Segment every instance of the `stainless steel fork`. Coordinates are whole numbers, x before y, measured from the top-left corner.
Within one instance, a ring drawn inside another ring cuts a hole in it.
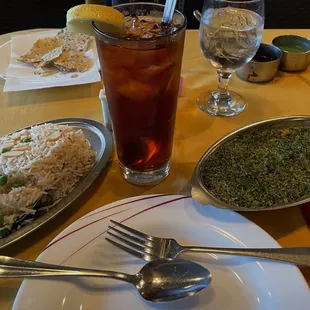
[[[218,254],[248,256],[275,260],[292,263],[299,265],[310,266],[310,247],[284,248],[257,248],[253,249],[243,248],[231,248],[209,247],[183,246],[178,243],[175,239],[169,238],[161,238],[148,235],[142,232],[112,220],[110,222],[116,226],[109,226],[108,234],[114,239],[106,238],[107,241],[126,252],[146,261],[151,261],[160,258],[175,258],[183,252],[200,252]]]

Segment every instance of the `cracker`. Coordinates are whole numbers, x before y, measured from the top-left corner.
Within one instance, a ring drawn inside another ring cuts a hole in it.
[[[57,47],[44,55],[43,55],[39,64],[39,67],[44,67],[51,63],[53,60],[57,58],[62,54],[63,50],[63,46],[59,46],[61,47]]]
[[[84,72],[92,68],[94,62],[83,54],[88,50],[92,38],[84,34],[68,32],[66,29],[62,29],[55,37],[43,38],[36,41],[31,49],[27,54],[20,56],[18,60],[29,63],[32,63],[35,68],[35,74],[43,76],[53,74],[60,71],[66,73],[74,71]],[[51,74],[44,68],[51,68]]]
[[[70,32],[65,29],[62,29],[56,36],[57,40],[58,40],[60,45],[63,45],[65,50],[69,51],[73,51],[82,53],[86,53],[89,48],[92,39],[90,36],[80,33],[78,33]]]
[[[64,67],[60,66],[56,64],[54,64],[55,68],[56,68],[63,73],[67,73],[73,71],[70,69],[68,69]]]
[[[55,67],[50,68],[46,70],[45,68],[45,70],[41,67],[37,67],[34,72],[35,75],[46,76],[55,75],[53,74],[59,73],[59,70]]]
[[[21,56],[17,59],[23,62],[29,63],[33,63],[40,62],[42,57],[49,52],[54,49],[60,46],[61,45],[57,39],[53,37],[49,37],[51,38],[46,38],[40,39],[36,41],[31,49],[28,53]]]
[[[44,69],[38,66],[38,68],[37,66],[34,72],[35,75],[40,75],[44,73]]]
[[[73,71],[84,72],[90,69],[93,65],[93,64],[92,60],[82,54],[82,53],[70,51],[64,51],[57,59],[53,60],[54,65],[62,71]]]

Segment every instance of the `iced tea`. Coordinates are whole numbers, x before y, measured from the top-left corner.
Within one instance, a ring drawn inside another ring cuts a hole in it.
[[[163,31],[160,24],[153,19],[131,15],[126,20],[127,33],[122,37],[114,38],[110,36],[105,36],[96,32],[96,39],[99,57],[101,63],[102,75],[106,92],[118,157],[124,177],[134,183],[151,183],[158,182],[169,173],[179,87],[181,64],[183,51],[185,30],[185,20],[183,16],[183,24],[178,25],[171,29]],[[160,5],[149,5],[156,8]],[[160,172],[156,177],[156,172]]]

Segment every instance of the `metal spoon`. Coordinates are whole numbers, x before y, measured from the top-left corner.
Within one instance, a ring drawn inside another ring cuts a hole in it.
[[[4,256],[0,256],[0,277],[8,278],[25,277],[50,277],[67,276],[90,277],[102,277],[115,279],[127,282],[134,285],[144,299],[154,302],[164,302],[176,300],[191,296],[195,294],[209,285],[211,281],[211,276],[210,272],[199,264],[181,259],[161,259],[155,260],[145,265],[137,274],[133,275],[118,272],[101,270],[75,268],[75,267],[60,266],[18,259]]]
[[[198,21],[200,22],[201,20],[201,14],[198,10],[194,10],[196,11],[193,11],[193,14]]]

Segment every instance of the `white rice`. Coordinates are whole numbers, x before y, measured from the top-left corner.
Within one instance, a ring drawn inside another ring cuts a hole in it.
[[[0,186],[0,215],[4,216],[5,224],[12,221],[19,214],[32,212],[31,208],[42,195],[46,193],[52,196],[54,201],[68,194],[76,184],[91,168],[94,164],[95,155],[89,143],[81,131],[75,131],[72,127],[64,125],[48,124],[34,126],[29,130],[25,130],[16,135],[7,136],[0,138],[0,151],[1,149],[1,144],[14,140],[14,148],[23,147],[27,145],[29,149],[23,151],[23,154],[17,157],[5,158],[2,153],[0,156],[0,176],[6,175],[8,178],[8,183],[4,186]],[[30,139],[30,142],[24,144],[21,140],[26,137]],[[12,187],[15,183],[23,186],[16,188]]]

